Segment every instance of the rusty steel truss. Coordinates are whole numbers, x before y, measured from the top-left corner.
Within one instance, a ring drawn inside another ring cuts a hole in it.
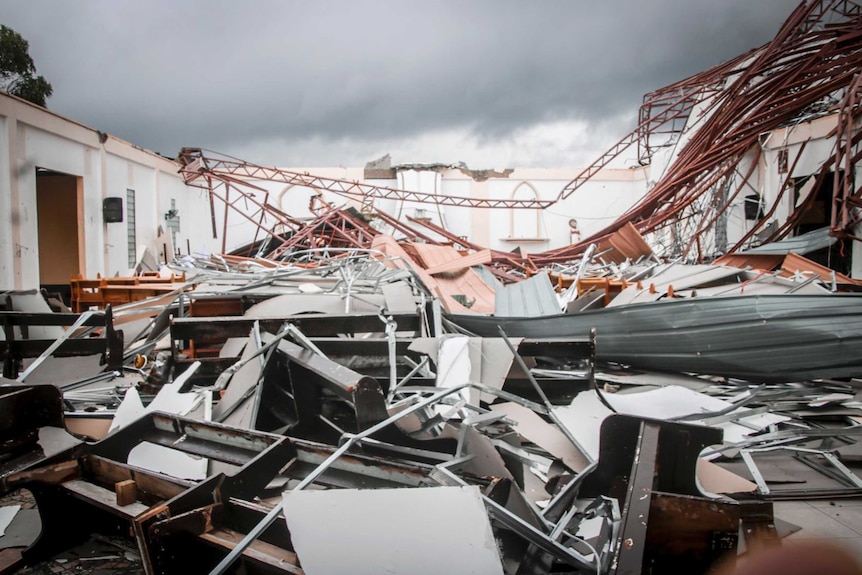
[[[832,171],[851,175],[860,156],[858,120],[862,59],[862,10],[859,3],[843,0],[819,0],[802,3],[791,15],[772,41],[731,61],[646,95],[640,111],[639,125],[564,188],[559,198],[566,198],[625,149],[637,143],[639,162],[648,165],[657,146],[680,145],[678,154],[644,198],[605,229],[579,244],[533,256],[537,264],[568,260],[583,252],[589,244],[603,239],[630,222],[643,234],[664,233],[674,245],[673,254],[701,261],[717,250],[712,238],[716,225],[749,182],[760,153],[759,138],[764,134],[804,119],[838,113],[838,128],[829,136],[835,140],[835,153],[823,160],[815,185],[822,184]],[[852,227],[858,224],[861,190],[854,186],[853,178],[835,176],[834,180],[832,234],[839,237],[852,237]],[[814,200],[812,193],[775,232],[764,229],[770,217],[760,218],[743,240],[721,251],[732,252],[742,247],[754,233],[763,232],[765,241],[777,241],[789,235]],[[770,216],[793,183],[789,169],[774,204],[765,208]],[[698,106],[698,118],[690,118],[693,107]],[[802,151],[787,162],[795,165]]]
[[[217,199],[224,204],[223,251],[230,209],[258,226],[258,233],[270,237],[259,256],[280,258],[294,249],[313,248],[329,242],[334,246],[367,248],[377,232],[361,214],[378,218],[411,238],[434,242],[433,236],[469,249],[479,249],[441,228],[425,234],[380,212],[374,201],[385,199],[474,208],[543,209],[565,199],[632,145],[637,147],[640,165],[650,165],[657,150],[673,145],[673,159],[642,199],[605,229],[573,245],[524,258],[492,254],[497,269],[530,270],[580,258],[590,244],[601,242],[630,222],[641,235],[651,235],[666,254],[703,262],[717,253],[732,253],[747,245],[756,234],[759,241],[777,241],[791,234],[816,199],[812,193],[774,228],[766,227],[781,206],[787,204],[797,182],[791,177],[806,147],[804,141],[796,151],[783,150],[785,167],[773,204],[762,206],[764,213],[733,246],[720,231],[729,211],[751,183],[762,154],[761,137],[775,130],[826,115],[835,115],[838,126],[826,137],[834,140],[834,151],[824,158],[812,181],[817,190],[832,178],[831,235],[856,240],[854,229],[862,220],[862,191],[852,176],[860,156],[859,104],[862,88],[862,5],[848,0],[810,0],[798,6],[772,41],[725,63],[645,95],[636,127],[563,188],[555,200],[486,199],[430,194],[330,178],[260,165],[184,147],[178,157],[186,184],[207,190],[213,205]],[[269,203],[269,191],[258,182],[276,182],[334,194],[357,201],[360,213],[351,213],[324,203],[313,212],[319,217],[310,223],[299,221]],[[213,215],[213,234],[218,226]]]

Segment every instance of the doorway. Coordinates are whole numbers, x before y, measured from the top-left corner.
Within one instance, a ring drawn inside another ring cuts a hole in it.
[[[36,168],[36,189],[40,287],[51,293],[57,293],[63,296],[63,301],[69,304],[70,294],[69,278],[81,273],[82,249],[80,221],[81,217],[83,188],[82,178],[42,168]]]

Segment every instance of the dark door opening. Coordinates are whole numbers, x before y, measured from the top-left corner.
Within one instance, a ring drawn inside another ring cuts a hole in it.
[[[797,225],[794,229],[794,235],[799,235],[830,226],[834,207],[832,201],[835,172],[828,172],[823,178],[819,187],[811,192],[815,196],[812,203],[808,209],[804,211]],[[830,247],[806,254],[805,257],[838,272],[849,275],[851,268],[851,251],[850,246],[844,246],[844,240],[840,240]],[[816,177],[813,175],[805,178],[797,178],[795,187],[797,203],[802,188],[808,179]],[[837,177],[844,178],[844,170],[839,170]]]
[[[79,223],[81,217],[83,187],[82,178],[37,167],[36,174],[37,218],[39,253],[39,267],[40,287],[51,293],[61,294],[64,302],[69,303],[70,297],[70,277],[81,273],[81,231]]]

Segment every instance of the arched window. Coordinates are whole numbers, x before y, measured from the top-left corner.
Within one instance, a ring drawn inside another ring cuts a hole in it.
[[[515,239],[537,239],[542,237],[541,222],[541,214],[539,209],[512,208],[510,212],[510,230],[509,237]],[[533,185],[523,180],[514,190],[511,196],[512,200],[538,200],[539,196],[537,191]]]

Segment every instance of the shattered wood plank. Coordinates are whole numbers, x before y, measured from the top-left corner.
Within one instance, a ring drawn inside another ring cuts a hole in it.
[[[304,571],[298,566],[298,560],[296,554],[286,549],[256,539],[243,552],[244,557],[288,573],[299,575],[303,575]],[[197,536],[202,540],[225,549],[231,550],[243,539],[244,535],[227,528],[220,528]]]

